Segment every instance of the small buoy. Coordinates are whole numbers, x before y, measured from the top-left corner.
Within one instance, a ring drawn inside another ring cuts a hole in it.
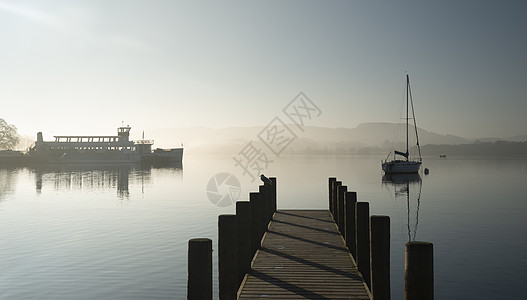
[[[429,174],[429,170],[430,169],[426,168],[425,167],[424,172],[427,176]]]

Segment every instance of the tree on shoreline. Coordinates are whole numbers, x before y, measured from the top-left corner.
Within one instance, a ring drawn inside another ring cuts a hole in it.
[[[8,124],[4,119],[0,118],[0,150],[12,150],[18,144],[19,140],[19,136],[17,132],[17,128],[13,125]]]

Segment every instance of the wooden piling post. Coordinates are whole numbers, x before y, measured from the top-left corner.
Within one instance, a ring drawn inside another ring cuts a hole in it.
[[[237,220],[236,215],[220,215],[218,218],[218,266],[219,274],[218,278],[219,286],[219,300],[227,300],[236,299],[238,287],[237,274]]]
[[[344,201],[345,215],[345,233],[344,237],[346,242],[346,246],[347,246],[354,259],[356,259],[356,245],[355,208],[357,200],[357,196],[356,192],[346,192]]]
[[[262,220],[263,224],[263,232],[267,231],[271,215],[271,206],[272,208],[271,201],[271,186],[269,185],[260,185],[259,188],[260,200],[262,204],[263,208]]]
[[[389,300],[391,296],[390,287],[390,220],[389,216],[374,216],[376,215],[370,217],[370,228],[371,274],[371,290],[375,300]]]
[[[248,201],[237,201],[236,204],[237,233],[237,239],[238,247],[237,245],[238,279],[238,285],[240,285],[246,273],[250,271],[252,257],[251,252],[251,203]]]
[[[336,223],[338,216],[337,198],[338,192],[338,186],[339,186],[343,185],[341,181],[335,181],[334,183],[333,181],[332,198],[333,208],[334,210],[332,214],[333,214],[333,218]]]
[[[272,182],[272,210],[271,221],[272,219],[272,218],[277,209],[277,181],[276,177],[270,177],[270,179]]]
[[[212,243],[211,239],[205,238],[195,238],[188,241],[188,271],[187,294],[187,299],[191,300],[204,299],[212,300]]]
[[[337,203],[338,211],[337,216],[338,214],[337,223],[340,232],[344,235],[344,231],[345,227],[344,226],[345,218],[344,220],[345,215],[344,204],[344,197],[347,191],[347,186],[339,186],[338,189]]]
[[[261,209],[259,195],[260,194],[252,192],[254,193],[249,193],[249,197],[251,205],[251,257],[253,257],[260,246],[262,236],[261,235],[261,228],[260,224],[261,220]]]
[[[434,286],[433,263],[433,244],[428,242],[423,242],[413,241],[406,244],[405,263],[405,300],[413,300],[417,299],[426,300],[430,300],[434,299]]]
[[[369,202],[357,202],[356,205],[356,258],[358,269],[361,273],[368,287],[371,289],[370,278],[370,252],[369,229]]]
[[[336,180],[336,178],[334,177],[329,177],[328,182],[328,186],[329,198],[328,196],[329,204],[329,211],[333,214],[334,214],[334,210],[332,198],[333,184]]]

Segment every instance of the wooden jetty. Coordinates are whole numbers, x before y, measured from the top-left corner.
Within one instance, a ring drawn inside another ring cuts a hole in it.
[[[220,300],[263,298],[272,299],[364,299],[387,300],[391,299],[390,286],[390,218],[386,216],[370,215],[368,202],[357,202],[357,194],[332,177],[328,181],[328,210],[276,210],[276,178],[270,178],[273,183],[259,186],[259,192],[249,194],[250,201],[237,201],[235,214],[218,216],[218,288]],[[433,259],[432,244],[423,242],[408,242],[406,246],[405,289],[405,300],[422,300],[433,299]],[[212,240],[205,238],[189,239],[187,298],[192,299],[212,299]]]
[[[273,299],[372,299],[369,291],[336,225],[330,212],[326,210],[279,210],[275,214],[263,239],[261,246],[253,260],[251,270],[246,276],[238,292],[238,299],[268,298]]]

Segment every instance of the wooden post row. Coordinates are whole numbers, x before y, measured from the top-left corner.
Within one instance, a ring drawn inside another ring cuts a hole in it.
[[[261,215],[259,193],[249,193],[249,197],[251,205],[251,257],[253,257],[260,246],[262,234],[261,235],[260,217]]]
[[[251,252],[251,203],[248,201],[237,201],[236,204],[237,233],[237,241],[238,245],[237,250],[237,256],[238,268],[237,272],[238,276],[238,281],[237,285],[239,286],[243,280],[244,275],[250,271],[252,257]]]
[[[264,232],[267,231],[270,218],[271,204],[270,197],[271,199],[271,186],[269,185],[260,185],[259,188],[260,200],[262,204],[263,208],[262,213],[262,220],[263,232]]]
[[[387,216],[370,216],[370,234],[371,268],[371,291],[375,300],[389,300],[391,296],[390,285],[390,218]]]
[[[227,300],[236,299],[237,295],[238,283],[237,270],[238,272],[237,259],[237,220],[236,215],[220,215],[218,218],[218,267],[219,297],[220,300]]]
[[[356,260],[359,272],[361,273],[368,287],[371,291],[370,276],[370,252],[369,229],[369,202],[357,202],[356,205]]]
[[[338,187],[337,200],[337,205],[338,209],[337,218],[337,223],[339,230],[344,237],[344,226],[345,218],[344,220],[345,215],[344,206],[344,197],[347,191],[347,186],[340,186]]]
[[[405,300],[412,300],[416,299],[425,300],[430,300],[434,299],[434,286],[433,263],[433,244],[428,242],[411,241],[406,244],[405,263]]]
[[[332,198],[333,208],[334,210],[332,214],[333,214],[333,218],[336,223],[338,216],[337,198],[338,194],[338,186],[341,186],[343,182],[339,181],[335,181],[334,183],[333,181]]]
[[[188,241],[188,271],[187,294],[187,299],[192,300],[212,300],[212,240],[207,238],[195,238]]]
[[[333,183],[337,180],[336,179],[335,177],[330,177],[328,180],[328,189],[329,195],[328,199],[329,203],[329,211],[332,213],[330,214],[334,214],[334,210],[332,198],[333,187]]]
[[[276,177],[270,177],[270,179],[272,182],[272,210],[271,221],[277,209],[277,181]]]
[[[346,245],[350,251],[354,259],[356,260],[356,230],[355,211],[357,200],[357,196],[356,192],[346,192],[345,197],[344,205],[345,213],[345,225],[344,236],[346,243]]]

